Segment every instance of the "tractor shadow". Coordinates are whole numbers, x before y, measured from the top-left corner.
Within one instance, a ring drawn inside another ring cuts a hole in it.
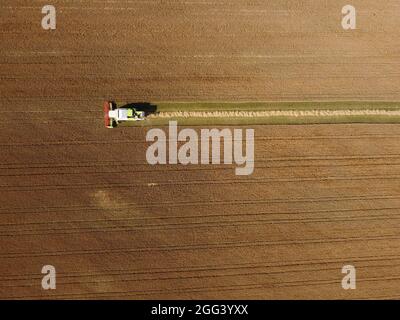
[[[147,116],[151,114],[155,114],[157,111],[157,106],[153,104],[146,102],[134,102],[136,103],[131,103],[120,106],[120,108],[134,108],[138,111],[143,111],[145,112],[145,116]]]

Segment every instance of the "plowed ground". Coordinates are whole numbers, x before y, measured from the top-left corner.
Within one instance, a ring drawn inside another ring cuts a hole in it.
[[[399,5],[396,1],[351,1],[358,10],[358,30],[345,32],[340,25],[342,3],[338,1],[195,1],[52,1],[57,9],[57,31],[44,31],[40,26],[42,1],[3,0],[0,5],[0,117],[0,298],[232,298],[386,298],[400,296],[400,127],[396,125],[348,125],[256,126],[255,173],[248,177],[236,177],[233,166],[149,166],[145,159],[147,128],[125,128],[106,130],[103,126],[101,105],[106,98],[131,102],[159,100],[163,101],[362,100],[400,100]],[[341,267],[352,263],[357,269],[357,290],[344,291],[341,287]],[[57,272],[57,290],[41,290],[41,267],[48,264],[55,265]]]

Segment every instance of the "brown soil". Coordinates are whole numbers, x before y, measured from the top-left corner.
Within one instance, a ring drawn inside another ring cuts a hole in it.
[[[52,1],[58,10],[57,31],[48,32],[41,29],[41,7],[36,1],[4,0],[0,6],[0,90],[1,94],[0,175],[0,298],[261,298],[338,298],[397,297],[400,284],[400,183],[400,125],[348,125],[256,126],[256,169],[251,177],[236,177],[233,166],[148,166],[145,160],[147,128],[123,128],[108,131],[103,127],[102,100],[109,99],[131,102],[148,101],[344,100],[400,100],[398,1],[352,1],[358,12],[358,30],[346,33],[340,27],[341,5],[332,1],[305,1],[248,1],[244,4],[232,1],[170,1],[108,2]],[[351,263],[357,267],[357,291],[341,290],[341,267]],[[41,267],[46,264],[55,265],[58,274],[56,291],[41,290]]]

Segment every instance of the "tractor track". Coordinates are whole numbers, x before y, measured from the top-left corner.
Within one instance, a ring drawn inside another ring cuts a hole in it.
[[[377,116],[400,116],[400,110],[372,110],[374,109],[352,110],[292,110],[284,111],[280,110],[260,111],[208,111],[210,112],[202,111],[192,111],[160,112],[154,115],[149,115],[149,118],[170,118],[174,119],[185,118],[246,118],[271,117],[286,117],[290,118],[305,117],[332,117],[355,116],[366,116],[370,115]]]

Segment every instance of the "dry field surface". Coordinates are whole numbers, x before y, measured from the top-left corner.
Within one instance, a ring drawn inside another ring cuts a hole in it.
[[[358,10],[358,30],[345,32],[340,26],[342,1],[241,1],[237,0],[157,1],[51,1],[57,7],[57,31],[44,31],[41,27],[41,8],[47,1],[0,0],[0,9],[0,298],[119,298],[142,299],[165,298],[387,298],[400,297],[400,125],[365,125],[256,126],[255,173],[247,177],[235,177],[233,166],[149,166],[145,159],[147,128],[125,128],[107,130],[103,127],[102,100],[108,98],[130,102],[147,101],[181,101],[390,100],[400,100],[400,4],[396,1],[355,0],[351,2]],[[357,267],[357,290],[344,291],[341,287],[341,267],[351,263]],[[41,267],[49,263],[57,268],[57,290],[41,290]]]

